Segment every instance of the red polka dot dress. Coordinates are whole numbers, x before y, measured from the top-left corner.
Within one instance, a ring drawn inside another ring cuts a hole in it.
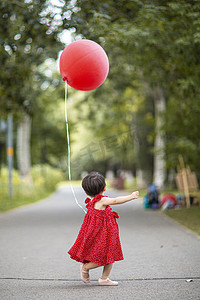
[[[85,202],[89,204],[85,205],[88,210],[75,242],[71,249],[68,252],[71,258],[79,262],[85,263],[92,262],[103,266],[110,263],[114,263],[115,261],[124,260],[120,242],[119,235],[118,225],[115,218],[119,218],[118,214],[112,211],[111,207],[108,205],[105,210],[99,210],[94,208],[95,202],[100,200],[104,195],[96,195],[92,201],[88,197]]]

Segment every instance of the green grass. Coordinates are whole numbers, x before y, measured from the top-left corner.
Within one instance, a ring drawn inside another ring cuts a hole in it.
[[[0,198],[0,212],[5,212],[7,211],[21,206],[30,204],[38,201],[43,199],[47,197],[53,192],[52,190],[40,189],[40,191],[30,193],[29,195],[24,193],[24,191],[17,191],[15,187],[14,188],[13,197],[10,198],[8,195],[7,191],[4,192],[4,196]]]
[[[190,208],[182,208],[178,210],[170,210],[164,211],[165,214],[170,217],[174,219],[183,225],[187,227],[195,232],[199,235],[200,235],[200,206],[193,206]]]
[[[30,204],[45,198],[47,197],[55,191],[59,182],[63,180],[63,175],[61,171],[53,168],[47,165],[37,165],[32,167],[31,174],[31,180],[25,179],[22,180],[16,170],[13,171],[13,196],[9,198],[8,191],[8,172],[6,167],[1,170],[0,183],[0,212],[4,212],[18,207],[24,205]]]
[[[73,180],[71,181],[72,185],[77,186],[77,185],[81,187],[82,180]],[[65,185],[70,185],[70,181],[68,180],[63,181],[59,182],[58,186]]]

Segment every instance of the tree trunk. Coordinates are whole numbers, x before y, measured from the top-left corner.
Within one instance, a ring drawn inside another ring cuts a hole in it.
[[[31,179],[30,174],[31,164],[30,145],[31,125],[31,119],[29,115],[25,114],[22,120],[18,123],[17,132],[17,160],[19,172],[21,177],[24,178]]]
[[[147,188],[147,186],[151,183],[152,177],[151,170],[147,170],[137,169],[136,172],[137,184],[138,188]]]
[[[155,138],[154,147],[154,175],[153,173],[154,182],[159,188],[163,188],[166,175],[165,160],[165,139],[163,130],[161,128],[163,123],[162,120],[162,115],[164,112],[166,108],[166,106],[164,94],[162,89],[158,87],[154,89],[153,93],[154,97],[155,113],[155,118],[156,122],[155,129],[156,134]]]
[[[138,188],[146,188],[152,181],[152,171],[151,160],[152,156],[149,150],[149,146],[146,141],[144,136],[143,129],[144,129],[140,123],[138,123],[138,118],[136,114],[135,115],[133,119],[132,129],[134,133],[134,145],[135,157],[137,157],[136,166],[136,172],[137,184]],[[145,134],[146,136],[146,132],[145,130]],[[140,122],[143,122],[143,118],[142,121]]]

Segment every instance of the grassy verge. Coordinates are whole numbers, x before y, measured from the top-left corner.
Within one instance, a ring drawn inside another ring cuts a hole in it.
[[[199,235],[200,235],[200,206],[193,206],[189,209],[185,208],[177,209],[172,209],[164,211],[162,212],[173,219],[177,221],[186,227],[190,229]],[[175,195],[179,194],[180,193],[176,190],[166,190],[162,192],[160,196],[162,197],[164,194],[171,193]],[[147,193],[147,189],[139,189],[140,193],[140,197],[143,198]],[[137,189],[137,187],[124,186],[128,192],[130,192]],[[198,195],[200,198],[200,193]]]
[[[1,171],[0,182],[0,212],[4,212],[17,207],[24,205],[30,204],[45,198],[55,191],[59,182],[63,180],[63,176],[60,171],[51,167],[47,165],[43,165],[41,166],[37,165],[37,166],[32,167],[31,176],[22,180],[16,170],[14,170],[13,175],[13,196],[11,199],[8,194],[8,179],[7,169],[5,168]]]
[[[186,227],[190,229],[199,235],[200,235],[200,206],[191,206],[190,208],[186,208],[184,207],[180,209],[176,210],[177,209],[170,209],[163,212],[164,213],[168,216],[177,221]],[[162,193],[161,196],[165,195],[163,194],[171,193],[175,195],[179,194],[180,193],[176,190],[169,190]],[[200,197],[200,193],[199,193],[196,195]]]
[[[165,214],[170,217],[174,219],[183,225],[187,227],[195,232],[199,235],[200,235],[200,206],[194,206],[190,208],[184,208],[177,210],[170,210],[164,211]]]
[[[72,185],[76,186],[80,186],[81,188],[81,182],[83,181],[79,180],[73,180],[71,181]],[[66,185],[70,185],[70,181],[68,180],[63,181],[59,182],[58,186]]]
[[[26,195],[22,192],[21,191],[17,192],[15,187],[14,190],[14,194],[12,198],[8,197],[7,193],[4,193],[5,196],[0,198],[0,212],[5,212],[7,211],[21,206],[30,204],[36,202],[49,196],[53,191],[47,190],[41,190],[31,194],[32,195]]]

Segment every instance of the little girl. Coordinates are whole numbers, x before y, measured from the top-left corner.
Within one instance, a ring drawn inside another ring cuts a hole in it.
[[[119,284],[115,281],[111,281],[108,277],[111,271],[113,263],[116,261],[123,260],[123,255],[120,242],[119,235],[118,225],[116,221],[119,217],[117,213],[112,211],[110,205],[122,204],[126,202],[130,201],[139,197],[139,192],[137,191],[127,196],[123,196],[114,198],[110,198],[103,195],[106,189],[105,177],[97,172],[92,172],[82,180],[82,186],[87,195],[91,197],[85,200],[86,206],[88,210],[76,240],[74,244],[68,253],[69,253],[72,259],[82,263],[80,267],[81,278],[84,283],[90,283],[89,270],[102,266],[104,266],[102,276],[98,281],[99,286],[100,285],[114,286]]]

